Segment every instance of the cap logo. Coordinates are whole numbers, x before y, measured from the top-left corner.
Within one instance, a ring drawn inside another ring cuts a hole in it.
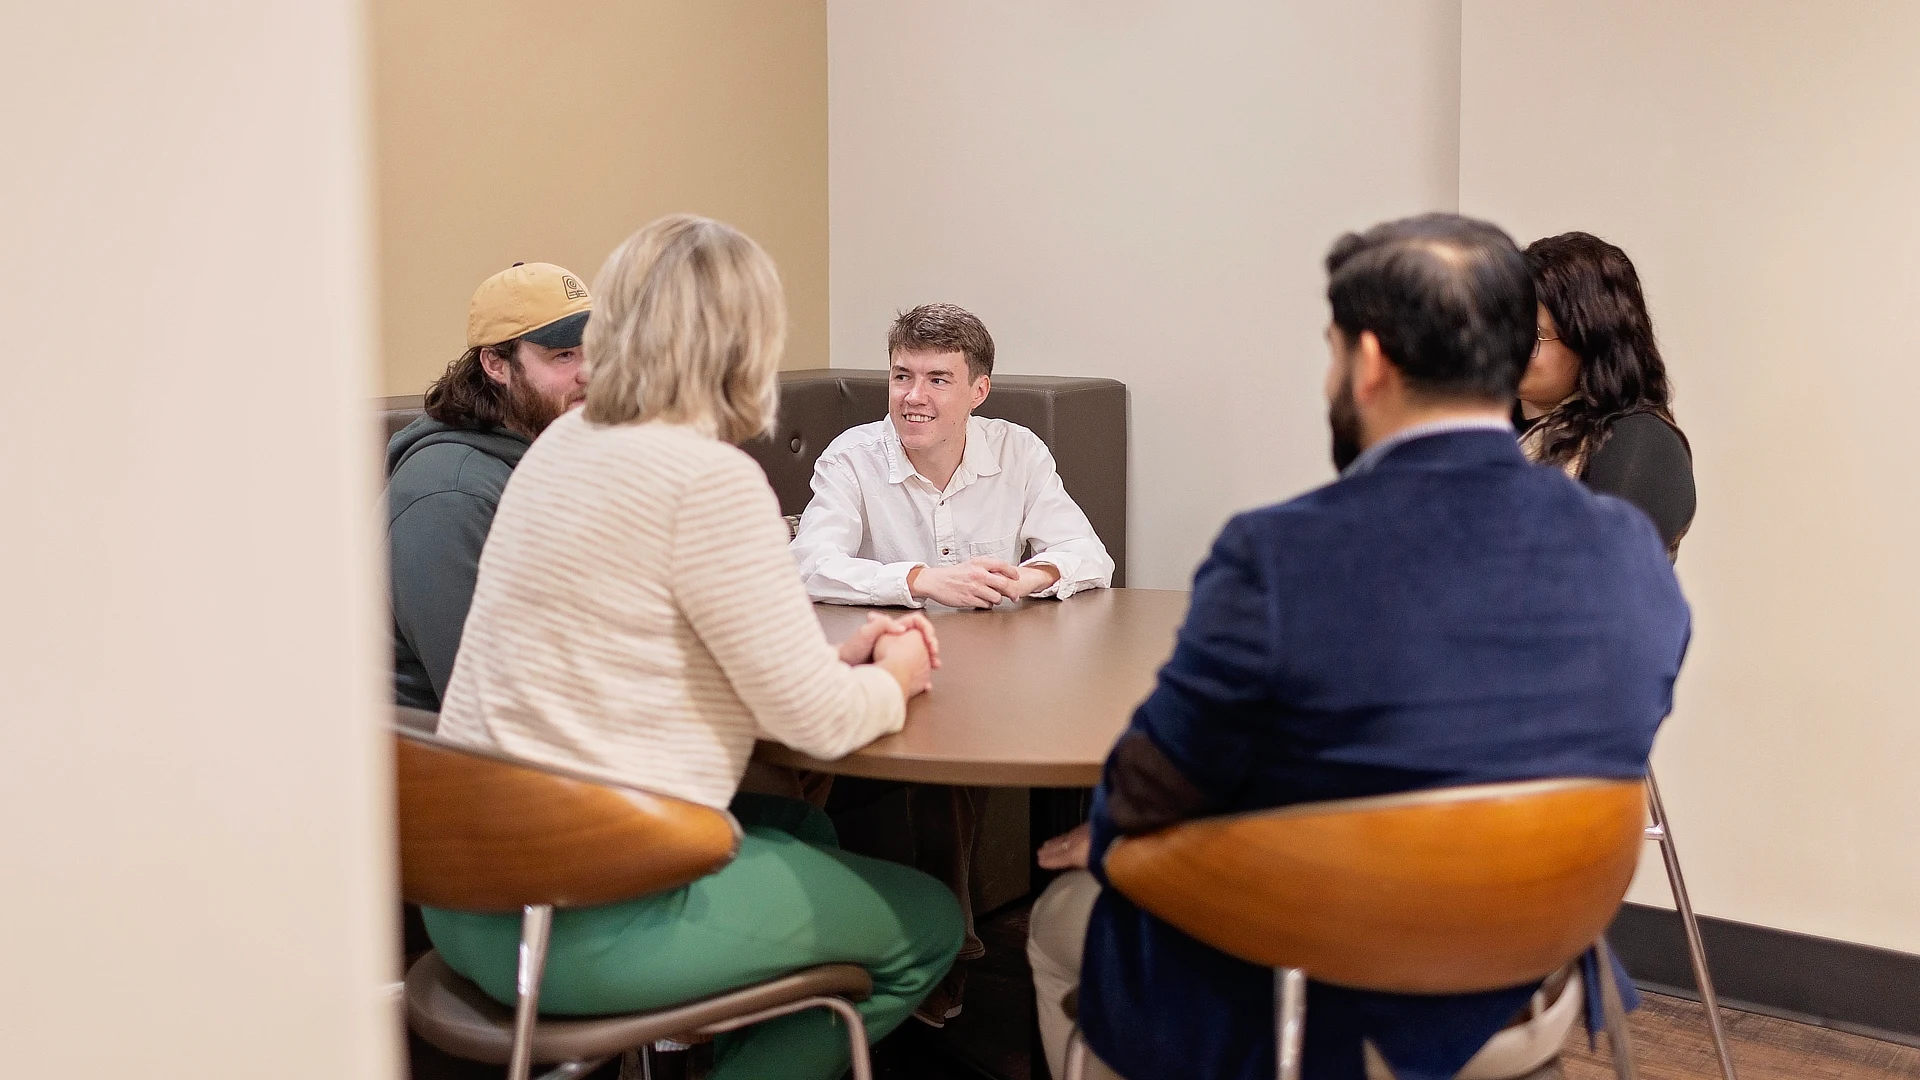
[[[588,293],[584,286],[573,275],[562,275],[562,283],[566,300],[573,300],[587,297]]]

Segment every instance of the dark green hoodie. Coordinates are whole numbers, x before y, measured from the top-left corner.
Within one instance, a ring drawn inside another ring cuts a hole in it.
[[[437,712],[447,688],[475,584],[478,561],[503,489],[530,441],[501,427],[483,431],[453,428],[423,415],[390,439],[387,455],[387,508],[394,643],[394,682],[396,703]]]

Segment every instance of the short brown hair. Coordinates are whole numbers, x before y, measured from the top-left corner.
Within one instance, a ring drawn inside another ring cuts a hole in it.
[[[970,382],[992,374],[994,360],[994,343],[984,325],[975,315],[956,305],[938,303],[919,306],[899,314],[889,331],[887,340],[889,359],[895,351],[924,352],[962,352],[969,368]]]
[[[481,357],[483,350],[491,350],[504,358],[517,375],[519,368],[517,351],[520,338],[515,338],[495,344],[470,348],[448,366],[446,370],[427,390],[424,399],[424,412],[433,419],[451,427],[484,431],[503,426],[509,414],[509,388],[490,379],[485,372]]]

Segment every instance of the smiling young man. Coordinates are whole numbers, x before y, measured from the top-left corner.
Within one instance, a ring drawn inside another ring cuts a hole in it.
[[[576,275],[549,263],[520,263],[482,282],[470,301],[465,351],[426,392],[423,415],[393,437],[388,446],[386,490],[394,644],[394,686],[396,703],[437,712],[449,680],[474,587],[480,556],[502,491],[525,450],[553,419],[583,400],[586,383],[580,341],[592,305],[588,290]]]
[[[1084,514],[1062,487],[1050,450],[1032,431],[1006,421],[972,415],[991,390],[994,342],[978,317],[952,304],[929,304],[900,314],[889,332],[890,389],[888,418],[847,430],[829,445],[815,464],[810,500],[792,547],[810,595],[818,602],[919,607],[929,602],[960,608],[984,608],[1030,596],[1065,598],[1080,590],[1110,586],[1114,563]]]
[[[1081,590],[1109,587],[1115,564],[1085,515],[1064,490],[1048,447],[1031,431],[1006,421],[972,415],[990,393],[995,345],[980,319],[953,304],[929,304],[902,313],[889,330],[889,417],[845,431],[827,447],[814,466],[813,494],[791,546],[809,594],[818,602],[921,607],[929,602],[956,608],[991,608],[1004,601],[1044,597],[1066,598]],[[916,785],[909,794],[919,868],[946,881],[961,903],[967,929],[960,960],[977,959],[985,950],[973,927],[969,881],[985,790]],[[935,1027],[959,1013],[966,969],[958,965],[914,1015]]]

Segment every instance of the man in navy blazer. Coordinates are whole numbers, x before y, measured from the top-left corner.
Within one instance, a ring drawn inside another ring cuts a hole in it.
[[[1046,969],[1080,967],[1079,1024],[1098,1059],[1132,1078],[1272,1078],[1275,1068],[1272,973],[1202,945],[1106,888],[1100,863],[1112,840],[1199,816],[1428,788],[1557,776],[1641,778],[1689,638],[1689,613],[1653,525],[1627,502],[1593,493],[1558,470],[1527,463],[1507,419],[1535,339],[1535,295],[1523,255],[1497,227],[1453,215],[1427,215],[1344,236],[1329,253],[1329,417],[1338,480],[1289,502],[1241,514],[1227,524],[1195,578],[1190,609],[1171,658],[1107,761],[1089,824],[1044,846],[1044,865],[1089,869],[1061,876],[1035,906],[1030,947],[1039,987]],[[1402,1080],[1449,1078],[1524,1005],[1535,987],[1447,998],[1364,993],[1314,983],[1308,993],[1305,1075],[1318,1080],[1360,1080],[1368,1040]],[[1065,1038],[1057,1004],[1042,990],[1043,1027],[1056,1070]]]

